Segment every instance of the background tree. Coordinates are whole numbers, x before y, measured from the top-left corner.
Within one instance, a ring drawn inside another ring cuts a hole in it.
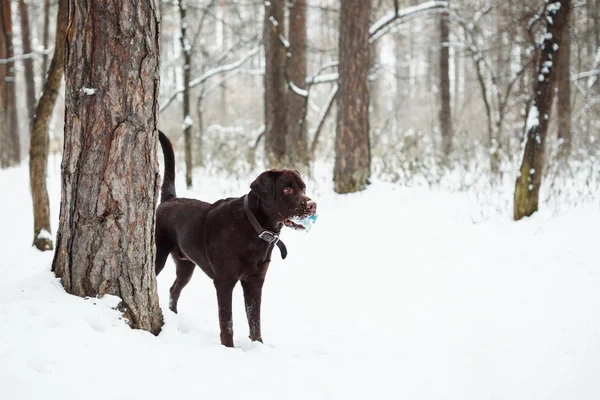
[[[444,155],[448,157],[450,153],[452,145],[452,118],[450,92],[450,72],[449,68],[450,60],[450,47],[449,16],[447,12],[440,13],[440,56],[439,60],[440,80],[440,103],[441,103],[439,116],[440,122],[440,127],[442,139],[442,147]]]
[[[568,18],[566,26],[563,31],[562,44],[562,53],[557,63],[557,81],[558,94],[557,105],[558,137],[561,142],[559,145],[559,156],[564,159],[568,158],[571,152],[572,141],[571,124],[572,113],[571,100],[571,75],[570,71],[571,47],[571,36],[569,24],[570,18]]]
[[[43,34],[42,41],[44,49],[48,48],[50,41],[49,28],[50,30],[50,0],[44,0],[43,9]],[[48,66],[48,54],[44,53],[42,57],[42,76],[45,76]]]
[[[34,64],[33,58],[28,58],[23,61],[24,67],[26,99],[26,104],[28,112],[28,122],[32,123],[35,111],[36,93],[35,87]],[[21,30],[22,50],[24,54],[31,54],[32,52],[30,27],[29,18],[29,8],[28,3],[24,0],[19,0],[18,4],[21,24]]]
[[[551,111],[555,85],[557,78],[557,70],[556,66],[561,64],[561,58],[565,56],[563,40],[564,33],[568,28],[568,19],[571,5],[570,0],[555,0],[547,3],[545,14],[546,26],[540,63],[538,70],[538,78],[534,86],[534,101],[528,115],[526,144],[519,175],[516,180],[514,200],[514,219],[518,220],[533,213],[538,210],[539,194],[543,172],[545,165],[545,145]]]
[[[272,167],[282,166],[285,162],[287,125],[286,106],[286,90],[287,84],[284,72],[286,57],[286,49],[281,41],[282,36],[285,31],[284,16],[285,0],[273,0],[265,3],[264,25],[263,38],[265,53],[264,95],[265,113],[265,150],[268,165]]]
[[[65,49],[66,107],[65,145],[62,166],[62,192],[57,247],[52,267],[68,292],[80,296],[116,295],[122,299],[121,308],[132,327],[158,333],[162,324],[162,316],[158,301],[154,268],[154,240],[153,229],[159,182],[156,141],[157,135],[159,72],[159,7],[157,1],[145,2],[124,0],[117,2],[71,2]]]
[[[183,110],[183,116],[184,138],[185,143],[184,147],[186,172],[185,174],[186,184],[188,188],[192,188],[192,171],[193,167],[192,160],[192,120],[190,114],[190,95],[191,67],[192,49],[187,37],[188,22],[186,17],[187,13],[187,9],[184,0],[179,0],[178,5],[180,16],[180,38],[183,61],[182,76],[183,74],[183,100],[182,104]]]
[[[307,7],[306,0],[294,0],[290,2],[289,13],[289,58],[287,62],[286,70],[288,79],[297,87],[301,89],[306,89],[305,81],[307,77],[307,42],[306,19],[306,11]],[[306,111],[306,99],[289,89],[287,97],[287,142],[286,151],[290,159],[290,166],[296,168],[305,167],[308,163],[307,140],[307,132],[305,119]]]
[[[5,127],[3,125],[4,135],[4,151],[0,151],[0,166],[6,167],[19,164],[21,160],[20,134],[18,120],[16,92],[16,84],[13,36],[11,13],[11,0],[1,0],[0,7],[0,40],[2,43],[0,50],[3,50],[0,56],[3,60],[0,65],[3,70],[0,74],[1,81],[0,86],[0,112],[3,116]]]
[[[49,126],[63,79],[64,65],[64,52],[65,40],[68,18],[68,0],[59,0],[55,40],[55,51],[45,81],[42,94],[36,108],[35,116],[33,120],[29,154],[30,189],[32,196],[34,223],[34,234],[33,245],[41,251],[52,250],[53,246],[51,235],[50,212],[50,206],[46,183],[49,146]]]
[[[370,61],[369,38],[369,21],[371,4],[371,0],[348,0],[340,10],[339,57],[339,86],[334,175],[334,190],[338,193],[346,193],[358,191],[365,189],[370,177],[369,107],[369,98],[368,77]]]

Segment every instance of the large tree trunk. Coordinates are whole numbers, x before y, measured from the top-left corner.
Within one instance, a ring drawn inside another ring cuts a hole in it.
[[[562,47],[562,53],[557,61],[558,83],[558,98],[557,102],[558,124],[558,137],[561,141],[558,154],[560,158],[568,158],[571,152],[572,144],[571,121],[572,112],[571,103],[570,65],[571,51],[571,35],[569,25],[563,30]]]
[[[369,107],[368,75],[370,63],[369,38],[369,20],[371,5],[371,0],[348,0],[340,10],[339,59],[339,87],[337,125],[335,149],[334,184],[334,190],[338,193],[346,193],[359,191],[365,189],[370,176]]]
[[[288,61],[287,71],[288,77],[294,85],[300,88],[305,88],[305,82],[307,74],[307,60],[306,56],[307,46],[306,15],[306,0],[296,0],[290,9],[289,14],[289,40],[290,44],[289,51],[291,57]],[[305,167],[308,163],[307,136],[305,119],[306,111],[306,100],[289,89],[287,103],[287,126],[288,130],[287,139],[287,152],[290,158],[290,166],[296,168]]]
[[[155,272],[154,223],[159,181],[156,150],[159,84],[159,1],[122,0],[111,2],[87,2],[71,1],[65,49],[66,106],[65,119],[65,140],[62,167],[62,192],[57,247],[52,267],[68,292],[80,296],[102,296],[107,293],[122,298],[120,307],[132,327],[159,333],[162,323],[162,315],[157,296]]]
[[[441,47],[440,52],[440,95],[441,105],[439,117],[442,140],[442,149],[445,157],[448,157],[451,151],[453,134],[452,129],[452,118],[451,109],[449,65],[449,34],[448,13],[444,12],[440,16],[440,43]]]
[[[18,122],[18,117],[16,99],[15,74],[15,64],[13,60],[0,65],[3,71],[0,75],[4,77],[0,92],[0,114],[4,114],[4,120],[6,129],[3,147],[6,146],[0,165],[5,167],[19,164],[21,160],[20,147],[20,136]],[[14,55],[12,22],[11,17],[11,0],[1,0],[0,11],[0,41],[3,42],[2,47],[4,51],[0,58],[5,59],[13,59]]]
[[[42,95],[38,103],[32,125],[32,133],[29,153],[30,179],[30,186],[33,203],[34,225],[34,234],[33,245],[42,251],[53,249],[51,234],[49,198],[46,185],[47,165],[49,147],[48,144],[49,138],[48,134],[49,126],[62,82],[64,67],[64,48],[68,17],[68,0],[60,0],[58,6],[55,46],[56,49],[45,81]]]
[[[26,100],[28,113],[28,119],[29,125],[33,121],[33,117],[35,112],[35,100],[36,94],[34,76],[34,67],[32,58],[28,58],[23,61],[24,64]],[[30,33],[29,15],[28,6],[25,0],[19,0],[19,8],[21,24],[21,33],[23,52],[24,54],[28,54],[32,52]]]
[[[547,130],[552,108],[554,89],[557,78],[557,65],[561,63],[561,58],[565,56],[563,40],[564,32],[567,28],[570,9],[570,0],[554,0],[547,3],[545,15],[546,27],[538,72],[538,78],[534,85],[534,101],[530,109],[528,118],[525,149],[519,175],[516,180],[514,200],[514,219],[518,220],[524,217],[529,216],[538,210],[539,193],[543,171],[545,164],[545,146]]]
[[[281,167],[284,163],[287,126],[286,115],[286,80],[284,75],[286,49],[280,41],[279,35],[284,33],[284,14],[285,0],[273,0],[265,3],[265,14],[263,39],[265,51],[265,72],[264,79],[265,101],[265,150],[269,167]]]
[[[180,16],[180,39],[182,50],[183,62],[183,83],[184,87],[183,96],[183,111],[184,143],[184,147],[186,171],[186,187],[192,188],[192,172],[193,168],[192,159],[192,121],[190,113],[190,82],[192,49],[186,35],[188,25],[186,17],[187,10],[183,0],[179,0],[178,5]]]

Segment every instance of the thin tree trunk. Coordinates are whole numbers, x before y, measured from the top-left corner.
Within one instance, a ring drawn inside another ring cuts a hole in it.
[[[8,62],[2,66],[4,69],[4,83],[3,92],[0,96],[4,99],[3,104],[3,108],[0,113],[4,110],[5,118],[7,146],[6,155],[5,166],[10,166],[19,164],[21,160],[20,147],[20,135],[18,123],[18,116],[16,98],[15,75],[15,62]],[[14,57],[13,36],[11,13],[11,0],[1,0],[0,13],[0,38],[3,42],[4,52],[4,58],[11,59]]]
[[[95,2],[71,1],[65,49],[65,140],[62,167],[62,192],[57,247],[52,267],[67,291],[73,295],[94,297],[108,294],[118,296],[123,300],[119,306],[132,327],[159,333],[162,323],[162,315],[157,296],[155,275],[154,222],[159,182],[156,141],[157,137],[159,78],[159,1],[124,0],[119,2]]]
[[[288,62],[287,72],[289,78],[293,84],[300,88],[304,89],[307,72],[307,60],[306,56],[307,46],[306,15],[306,0],[295,0],[289,12],[289,40],[290,44],[289,51],[291,57]],[[288,130],[287,139],[287,153],[289,154],[291,167],[298,168],[307,166],[309,158],[307,148],[307,135],[305,119],[306,105],[305,99],[289,89],[287,101],[287,126]]]
[[[6,96],[5,83],[6,65],[0,64],[0,168],[5,168],[9,166],[9,155],[10,141],[8,133],[7,113]],[[3,32],[3,24],[0,18],[0,59],[6,59],[6,53],[5,42]],[[2,3],[0,3],[0,7],[2,7]],[[0,11],[0,17],[1,15],[1,9]]]
[[[46,185],[49,135],[48,136],[49,126],[61,85],[64,71],[64,48],[66,31],[68,19],[68,0],[59,0],[58,8],[55,45],[56,49],[45,81],[42,95],[37,105],[32,125],[32,133],[29,153],[30,187],[33,203],[34,227],[34,234],[33,245],[42,251],[52,250],[53,246],[51,234],[49,198]]]
[[[370,64],[369,33],[369,21],[371,5],[371,0],[348,0],[340,10],[339,22],[340,26],[339,41],[339,87],[337,125],[335,149],[334,184],[334,190],[338,193],[346,193],[359,191],[365,189],[370,177],[369,107],[368,73]]]
[[[225,0],[220,0],[219,8],[222,21],[219,21],[220,25],[220,42],[219,44],[221,53],[222,52],[226,51],[228,45],[227,42],[227,35],[226,22],[228,17],[227,14],[227,6]],[[220,86],[219,93],[219,106],[221,111],[221,115],[219,115],[222,125],[229,125],[229,113],[227,105],[227,84],[224,80]]]
[[[192,188],[192,172],[193,168],[192,157],[192,121],[190,113],[190,81],[192,50],[186,35],[187,31],[186,7],[183,0],[179,0],[178,5],[180,16],[180,39],[184,64],[183,67],[183,83],[184,87],[183,96],[183,115],[185,159],[186,171],[186,187]]]
[[[557,78],[557,69],[555,65],[561,63],[560,59],[565,55],[563,43],[563,36],[568,24],[568,20],[570,9],[570,0],[554,0],[547,3],[545,12],[546,30],[538,71],[538,78],[534,85],[534,101],[529,111],[525,149],[519,175],[516,179],[514,201],[514,219],[519,220],[525,216],[529,216],[538,210],[539,196],[542,175],[545,164],[545,143],[549,120],[551,114],[554,89]]]
[[[24,65],[26,98],[29,122],[31,125],[35,111],[35,100],[36,94],[34,76],[33,59],[31,58],[23,60]],[[21,33],[23,52],[24,54],[28,54],[32,52],[29,18],[28,5],[25,0],[19,0],[18,4],[19,8],[21,24]]]
[[[44,49],[48,49],[49,43],[50,41],[49,36],[50,14],[50,0],[44,0],[43,11],[44,15],[43,26],[43,45]],[[42,75],[44,78],[47,71],[48,66],[48,62],[49,56],[45,52],[42,57]]]
[[[452,145],[452,123],[450,86],[449,67],[449,34],[448,13],[445,12],[440,14],[440,43],[441,47],[440,52],[440,96],[441,104],[439,117],[442,140],[442,147],[444,155],[447,159],[451,151]]]
[[[593,9],[591,12],[593,23],[593,35],[594,51],[591,55],[591,59],[594,64],[597,65],[597,58],[599,57],[600,49],[600,0],[592,0],[591,3],[593,5]],[[593,88],[596,92],[600,91],[600,78],[597,78],[593,84]]]
[[[600,48],[600,0],[591,0],[595,8],[591,10],[591,14],[593,19],[593,31],[595,48],[597,52]]]
[[[284,73],[286,50],[280,41],[279,35],[284,33],[284,14],[285,0],[273,0],[265,3],[265,12],[263,40],[265,51],[265,72],[264,79],[265,101],[265,151],[269,167],[281,167],[285,161],[285,142],[287,129],[286,110],[286,81]]]
[[[197,137],[196,144],[197,142],[196,153],[196,165],[201,167],[204,166],[204,149],[203,142],[204,138],[203,119],[203,98],[202,94],[198,96],[197,101]]]
[[[558,88],[557,113],[558,113],[558,138],[561,141],[558,154],[560,158],[568,158],[571,152],[572,145],[571,118],[572,111],[571,106],[570,62],[571,54],[571,33],[568,25],[564,30],[562,41],[562,52],[557,62]]]

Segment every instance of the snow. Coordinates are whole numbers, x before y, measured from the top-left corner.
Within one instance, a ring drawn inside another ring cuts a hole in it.
[[[37,234],[37,239],[44,239],[53,240],[53,238],[52,234],[45,229],[42,228],[38,235]]]
[[[339,78],[339,74],[337,73],[328,73],[326,74],[322,74],[308,78],[307,79],[307,83],[310,84],[318,84],[323,83],[332,82],[336,83]]]
[[[89,88],[86,87],[82,88],[82,90],[86,95],[90,96],[94,95],[97,91],[97,89],[93,88]]]
[[[309,93],[307,90],[301,88],[294,84],[294,82],[290,80],[289,83],[289,85],[293,92],[298,95],[304,97],[308,97]]]
[[[278,35],[280,41],[285,48],[288,49],[289,49],[290,45],[289,41],[281,34]],[[289,58],[289,55],[288,56]]]
[[[193,125],[193,121],[190,115],[186,115],[184,119],[183,126],[183,128],[191,127]]]
[[[558,1],[552,3],[547,6],[547,12],[550,13],[556,13],[560,10],[561,6],[561,3]]]
[[[600,397],[600,316],[600,274],[596,230],[600,223],[598,205],[582,206],[556,216],[544,211],[515,224],[510,218],[511,209],[474,224],[473,217],[483,207],[472,194],[457,194],[425,188],[408,188],[376,181],[363,193],[340,196],[331,191],[330,169],[320,170],[308,184],[308,191],[318,203],[320,219],[309,234],[287,230],[282,235],[290,254],[284,262],[275,255],[266,281],[262,312],[264,345],[249,342],[240,285],[234,293],[235,350],[219,345],[216,299],[212,283],[199,269],[181,296],[178,316],[167,310],[168,291],[175,274],[170,260],[157,282],[166,324],[158,337],[130,329],[114,309],[118,298],[84,299],[68,295],[50,271],[52,253],[40,253],[31,247],[32,216],[26,165],[0,172],[0,187],[11,196],[0,196],[0,242],[4,250],[0,270],[0,399],[47,400],[96,399],[278,399],[350,399],[383,398],[470,400],[489,399],[563,399],[594,400]],[[197,170],[196,192],[186,192],[178,174],[180,193],[210,201],[247,192],[251,176],[241,180],[202,176]],[[60,190],[60,161],[50,159],[49,178],[53,231],[56,231]]]
[[[532,105],[529,112],[527,119],[525,131],[528,132],[535,126],[539,126],[539,113],[538,109],[536,105]]]

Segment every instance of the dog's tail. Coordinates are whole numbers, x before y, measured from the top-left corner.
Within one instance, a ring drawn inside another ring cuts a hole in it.
[[[164,174],[161,192],[161,203],[162,203],[171,199],[176,198],[175,181],[175,159],[172,144],[163,132],[159,130],[159,140],[163,151],[164,159]]]

